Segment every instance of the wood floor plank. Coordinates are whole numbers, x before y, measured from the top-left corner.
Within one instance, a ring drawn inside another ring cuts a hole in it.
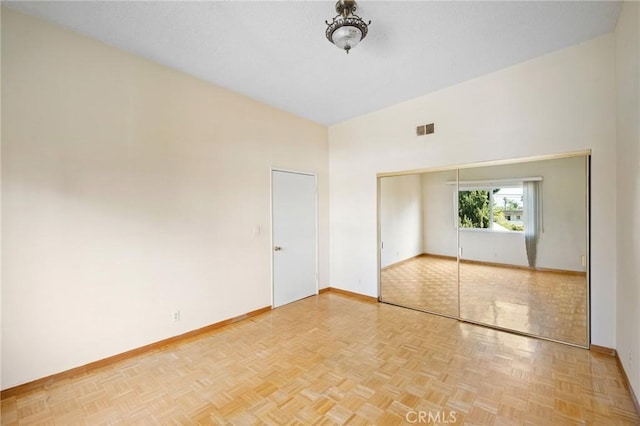
[[[528,424],[640,424],[640,420],[614,357],[551,342],[515,335],[391,305],[375,304],[326,292],[316,297],[306,299],[161,350],[147,353],[2,400],[1,425],[50,424],[182,424],[302,424],[404,424],[420,415],[450,420],[453,413],[457,424],[499,425]]]

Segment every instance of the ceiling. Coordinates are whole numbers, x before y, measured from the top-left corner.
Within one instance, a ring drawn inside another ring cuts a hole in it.
[[[377,1],[361,0],[357,12],[363,19],[372,21],[368,36],[348,55],[325,40],[325,21],[335,16],[334,1],[230,1],[116,2],[104,1],[82,2],[2,2],[11,8],[48,20],[128,51],[317,122],[328,125],[389,106],[595,37],[614,30],[621,5],[616,1],[492,2]]]

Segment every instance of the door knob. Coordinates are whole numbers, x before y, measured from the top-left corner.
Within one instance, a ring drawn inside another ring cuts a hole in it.
[[[275,246],[274,249],[274,251],[280,251],[283,249],[279,246]]]

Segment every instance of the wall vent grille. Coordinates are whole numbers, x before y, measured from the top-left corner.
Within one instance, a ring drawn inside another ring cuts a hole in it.
[[[434,133],[434,123],[429,123],[431,124],[428,124],[417,126],[416,131],[416,135],[418,136],[422,136]]]

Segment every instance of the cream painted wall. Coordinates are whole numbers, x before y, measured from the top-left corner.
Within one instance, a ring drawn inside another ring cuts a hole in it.
[[[423,250],[422,239],[422,188],[420,175],[406,175],[404,176],[386,177],[380,179],[380,216],[381,238],[383,245],[381,252],[381,268],[394,264],[421,254]]]
[[[617,219],[618,282],[617,313],[617,348],[619,356],[636,395],[640,398],[640,209],[640,3],[627,1],[623,3],[616,30],[617,128]]]
[[[586,254],[586,176],[584,156],[568,158],[484,167],[463,168],[459,171],[461,181],[485,181],[529,177],[543,177],[541,186],[544,227],[538,246],[537,267],[542,268],[582,271],[587,270],[582,265],[582,256]],[[457,216],[454,212],[454,201],[456,174],[455,170],[422,173],[424,224],[424,253],[456,257],[458,236],[455,226]],[[496,232],[481,230],[471,230],[462,228],[460,232],[460,245],[463,249],[462,259],[528,266],[523,233],[515,232]]]
[[[457,217],[457,213],[454,208],[455,204],[455,187],[448,183],[457,181],[457,170],[447,170],[420,174],[422,178],[423,222],[423,252],[429,254],[457,257],[458,243],[457,230],[455,226]]]
[[[592,343],[615,348],[616,278],[615,197],[616,137],[615,98],[614,34],[609,34],[584,43],[543,56],[467,82],[329,127],[330,155],[330,213],[331,221],[330,250],[331,286],[377,297],[376,253],[376,173],[389,172],[592,149],[592,241],[597,242],[592,248]],[[435,135],[415,137],[415,125],[435,122]]]
[[[538,246],[537,266],[542,268],[583,271],[582,256],[586,254],[586,204],[586,178],[584,157],[567,158],[485,167],[464,168],[460,170],[460,180],[465,181],[519,178],[538,176],[543,178],[542,187],[544,227]],[[456,257],[458,236],[455,226],[454,197],[456,186],[449,184],[456,181],[456,171],[441,171],[423,174],[424,248],[425,253]],[[528,266],[523,233],[501,232],[461,229],[459,238],[463,259]]]
[[[2,385],[4,389],[271,305],[270,172],[271,166],[314,172],[319,175],[320,288],[328,285],[328,140],[327,128],[27,16],[2,9],[2,224],[3,228],[2,313]],[[181,322],[172,322],[172,310],[181,310]]]

